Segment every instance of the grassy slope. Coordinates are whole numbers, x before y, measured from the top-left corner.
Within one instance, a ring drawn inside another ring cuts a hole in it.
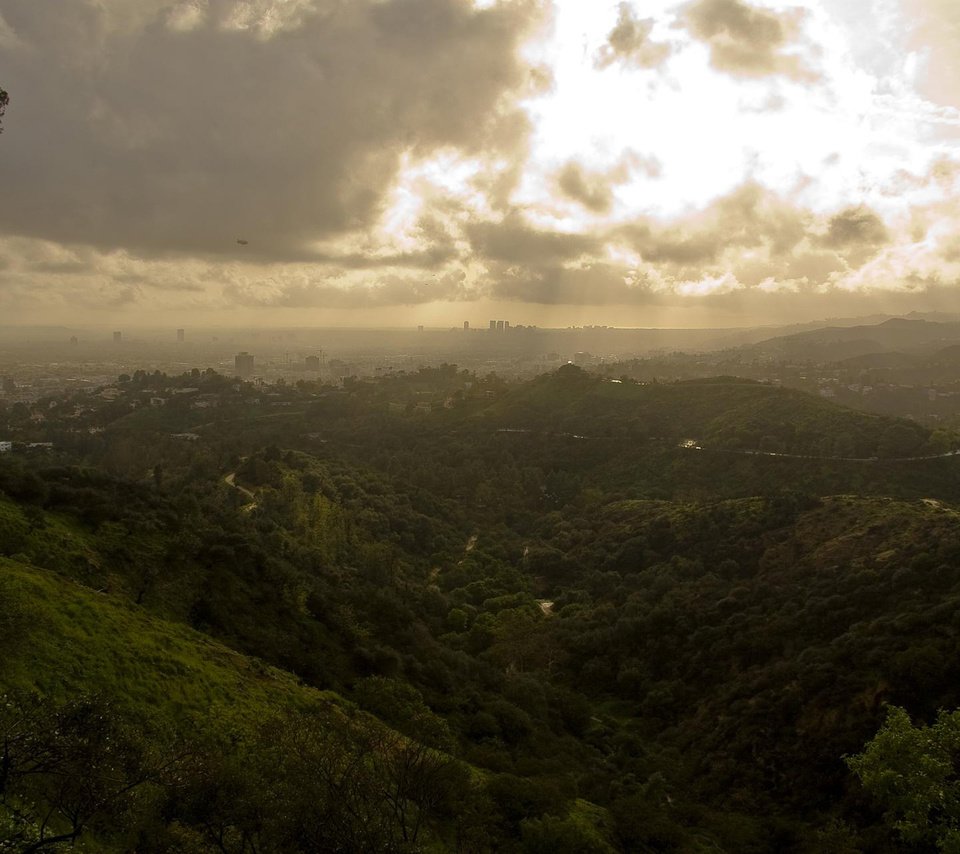
[[[357,714],[369,718],[337,694],[305,687],[288,673],[241,654],[185,626],[153,617],[127,600],[96,592],[51,571],[0,557],[0,609],[21,615],[21,633],[4,647],[0,662],[0,691],[33,691],[58,703],[87,693],[105,697],[129,722],[216,733],[227,721],[233,732],[249,730],[274,715],[292,711],[339,709],[347,718]],[[607,810],[583,800],[577,800],[570,817],[598,846],[597,850],[614,850],[601,840],[610,833]],[[423,840],[424,850],[440,852],[449,848],[429,832]],[[472,769],[475,780],[485,779],[487,773]]]
[[[32,689],[58,700],[84,692],[103,693],[135,717],[157,714],[174,722],[189,717],[210,715],[213,710],[229,710],[233,718],[253,722],[269,711],[339,701],[337,695],[300,686],[292,676],[234,651],[185,626],[160,620],[121,599],[92,591],[51,572],[0,557],[0,578],[5,580],[6,593],[26,615],[26,632],[5,656],[0,679],[5,688]]]

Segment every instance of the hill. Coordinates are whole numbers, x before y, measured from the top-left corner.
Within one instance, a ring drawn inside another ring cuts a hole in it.
[[[0,558],[0,598],[3,602],[0,731],[4,746],[0,838],[12,851],[57,850],[81,838],[89,851],[180,851],[237,850],[255,842],[258,850],[398,850],[406,837],[439,841],[438,833],[454,832],[445,799],[471,797],[470,774],[447,755],[407,740],[336,696],[305,687],[288,674],[244,656],[188,628],[153,618],[129,602],[88,590],[52,573]],[[388,795],[401,810],[389,817],[382,807]],[[378,818],[375,824],[364,824],[363,814]],[[324,767],[336,771],[337,779],[324,775]]]
[[[886,701],[903,705],[922,718],[960,703],[949,621],[960,601],[960,513],[935,502],[907,502],[839,496],[818,499],[786,496],[780,499],[734,501],[703,505],[629,501],[605,506],[592,517],[568,513],[544,525],[548,541],[573,540],[560,563],[536,556],[556,617],[543,627],[568,678],[593,695],[611,698],[610,713],[634,717],[640,732],[657,732],[656,743],[674,745],[691,763],[676,781],[730,804],[770,799],[769,808],[825,809],[843,795],[845,770],[839,757],[855,750],[878,727]]]
[[[861,796],[841,757],[862,748],[893,701],[921,719],[960,702],[953,643],[960,585],[960,457],[914,459],[934,438],[913,423],[851,411],[809,395],[730,377],[671,384],[605,380],[571,366],[523,384],[444,367],[333,388],[309,384],[259,388],[215,377],[133,376],[84,416],[104,432],[90,433],[68,405],[48,407],[49,420],[21,428],[57,441],[54,450],[22,449],[0,459],[0,640],[0,685],[11,699],[0,725],[12,733],[34,718],[29,741],[92,762],[85,733],[113,740],[124,760],[91,779],[135,781],[136,799],[101,790],[96,810],[79,830],[57,805],[50,831],[76,834],[96,851],[262,851],[756,851],[885,850],[883,817]],[[37,818],[60,796],[45,784],[16,784],[16,811]],[[149,406],[144,397],[192,382],[217,406]],[[20,822],[8,808],[0,829],[36,845],[40,819]]]
[[[933,367],[945,367],[955,369],[960,366],[960,344],[954,344],[939,350],[930,356],[926,361],[926,365]]]
[[[872,350],[868,353],[840,360],[838,364],[841,368],[848,369],[873,370],[889,370],[908,369],[917,365],[920,361],[917,357],[894,351],[877,352]]]
[[[910,421],[882,417],[849,409],[801,392],[730,377],[662,384],[609,380],[568,366],[515,389],[481,414],[505,429],[513,428],[579,435],[592,438],[609,437],[695,439],[716,449],[776,450],[784,453],[850,457],[909,456],[922,453],[931,433]]]
[[[137,817],[125,816],[135,805],[118,793],[98,795],[100,805],[76,825],[51,787],[63,770],[59,765],[40,787],[16,790],[16,816],[2,838],[23,845],[41,842],[43,809],[55,809],[48,829],[63,845],[81,835],[99,851],[129,850],[130,836],[115,831],[116,822],[150,836],[138,851],[241,850],[253,840],[262,851],[399,851],[421,842],[450,851],[458,835],[474,836],[497,849],[519,838],[525,821],[535,837],[544,812],[566,829],[606,845],[595,825],[606,813],[577,799],[575,789],[559,785],[559,762],[576,764],[593,751],[571,738],[564,716],[544,706],[528,712],[517,705],[516,686],[494,668],[439,644],[453,604],[428,582],[427,556],[436,558],[430,519],[418,527],[411,506],[370,477],[289,454],[266,453],[243,461],[241,482],[257,490],[258,507],[245,511],[219,477],[181,498],[85,469],[55,468],[35,472],[4,460],[2,480],[8,497],[0,502],[0,552],[19,556],[0,562],[0,583],[9,644],[0,681],[10,700],[0,729],[29,732],[30,743],[54,744],[69,720],[82,718],[71,738],[83,740],[92,714],[123,749],[125,771],[148,802]],[[506,576],[486,589],[491,597],[501,590],[513,600],[489,604],[492,613],[510,606],[538,610],[521,579],[478,550],[470,561]],[[478,719],[497,743],[475,755],[488,770],[479,776],[449,753],[472,755],[458,743]],[[521,805],[514,802],[513,752],[528,759],[551,754],[565,759],[525,769],[523,787],[537,796]],[[304,686],[303,679],[318,687],[340,686],[390,728],[331,693]],[[179,769],[174,780],[154,768],[154,761]],[[226,786],[232,794],[223,802],[215,793]]]
[[[960,342],[960,322],[934,322],[920,319],[892,318],[876,325],[844,327],[829,327],[768,339],[753,346],[755,352],[813,361],[835,361],[871,353],[892,351],[917,352],[934,350]]]

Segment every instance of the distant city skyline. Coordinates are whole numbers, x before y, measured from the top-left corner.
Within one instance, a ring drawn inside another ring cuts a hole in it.
[[[0,137],[0,315],[6,323],[102,323],[106,325],[302,325],[480,327],[491,317],[544,326],[737,327],[884,312],[952,310],[957,303],[960,262],[960,4],[931,0],[655,0],[649,2],[364,0],[329,8],[302,0],[130,0],[109,4],[0,2],[0,85],[10,96]]]

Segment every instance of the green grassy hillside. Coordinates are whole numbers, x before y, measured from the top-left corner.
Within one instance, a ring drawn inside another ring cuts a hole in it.
[[[440,721],[406,692],[396,695],[369,685],[367,692],[386,712],[403,696],[403,724],[423,740],[403,736],[335,694],[306,687],[291,675],[240,654],[192,629],[155,618],[131,602],[87,589],[54,573],[0,558],[0,737],[4,758],[0,784],[0,849],[22,852],[48,850],[175,852],[256,851],[453,851],[458,837],[499,838],[498,809],[484,807],[493,780],[458,762],[440,748],[447,737]],[[595,842],[594,850],[612,850],[604,840],[605,811],[584,802],[552,798],[554,820]],[[546,833],[534,822],[529,834]]]
[[[343,703],[335,694],[308,689],[289,674],[245,656],[186,626],[157,619],[123,598],[99,593],[47,571],[0,557],[0,577],[7,620],[16,619],[18,637],[7,636],[1,676],[7,690],[36,692],[57,702],[85,693],[109,696],[124,713],[138,719],[193,720],[204,726],[216,727],[216,719],[223,714],[251,724],[281,710]]]

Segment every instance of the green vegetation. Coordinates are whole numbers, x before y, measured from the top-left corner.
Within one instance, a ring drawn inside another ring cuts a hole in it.
[[[950,852],[960,851],[960,783],[957,778],[957,759],[960,754],[960,712],[948,713],[941,711],[931,726],[914,726],[904,708],[890,706],[884,725],[860,755],[848,758],[848,764],[872,796],[885,807],[884,820],[896,833],[905,846],[917,850],[935,850]]]
[[[271,712],[335,701],[336,697],[304,688],[287,673],[249,659],[187,627],[154,618],[126,600],[96,592],[36,568],[1,558],[5,619],[17,614],[17,632],[5,631],[4,682],[9,689],[38,694],[59,701],[85,693],[110,696],[113,705],[133,717],[196,718],[213,714],[254,722]]]
[[[942,455],[954,440],[904,421],[854,412],[805,395],[730,377],[676,384],[612,382],[569,366],[527,384],[513,384],[444,367],[333,388],[312,384],[258,388],[200,372],[173,378],[136,372],[106,398],[58,401],[41,427],[19,410],[6,412],[10,429],[56,445],[53,450],[17,450],[0,458],[0,688],[6,696],[0,731],[17,762],[0,783],[0,837],[11,850],[207,851],[887,851],[892,827],[907,850],[952,849],[955,815],[933,795],[952,790],[951,716],[915,730],[905,715],[928,721],[960,703],[955,616],[960,610],[960,458]],[[930,753],[923,780],[910,771],[911,756]],[[887,703],[906,709],[883,724]]]

